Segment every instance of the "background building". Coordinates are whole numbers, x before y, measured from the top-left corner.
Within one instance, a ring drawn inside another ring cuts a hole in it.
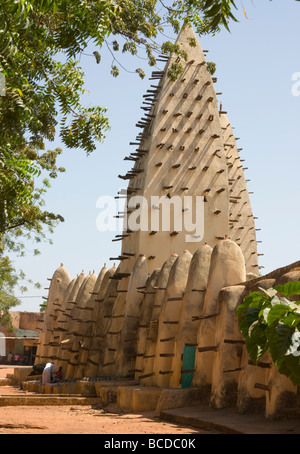
[[[9,331],[7,327],[0,325],[0,363],[6,363],[9,361],[8,356],[11,351],[13,358],[15,354],[19,355],[18,364],[33,364],[35,359],[39,334],[39,333],[36,329],[38,322],[44,320],[44,314],[37,312],[30,312],[13,311],[9,312],[12,318],[13,331]]]

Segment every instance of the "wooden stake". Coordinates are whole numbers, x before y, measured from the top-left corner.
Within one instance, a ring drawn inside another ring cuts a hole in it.
[[[261,389],[265,391],[269,391],[268,392],[270,391],[270,387],[268,385],[257,383],[255,383],[254,388]]]
[[[216,346],[208,346],[206,347],[199,347],[198,350],[201,354],[201,352],[212,351],[218,351],[218,347]]]
[[[155,372],[150,372],[152,373],[145,374],[138,377],[140,380],[150,377],[155,375]]]
[[[168,338],[160,339],[160,342],[166,342],[175,340],[175,337],[172,337]]]

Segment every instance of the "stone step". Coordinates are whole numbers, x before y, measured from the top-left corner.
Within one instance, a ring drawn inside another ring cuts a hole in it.
[[[281,420],[267,419],[264,415],[251,413],[238,414],[233,408],[214,409],[208,406],[196,406],[192,407],[183,407],[160,411],[160,419],[174,423],[206,430],[216,431],[223,434],[300,434],[299,419],[285,419]]]
[[[47,394],[39,395],[0,395],[0,406],[13,406],[24,405],[28,406],[45,405],[101,405],[101,399],[96,397],[86,397],[75,395],[67,395],[67,396]]]
[[[14,386],[18,384],[16,379],[15,378],[11,378],[5,377],[7,378],[1,378],[0,381],[0,386]]]
[[[278,411],[278,416],[288,418],[300,418],[300,408],[298,407],[293,407],[291,408],[283,408],[279,410]]]
[[[7,373],[6,376],[6,378],[14,378],[14,373]]]
[[[81,381],[73,382],[69,382],[53,383],[42,385],[40,380],[33,381],[26,381],[22,382],[22,388],[24,391],[37,392],[43,394],[65,394],[69,395],[76,394],[81,395],[85,397],[96,397],[95,384],[94,382]]]

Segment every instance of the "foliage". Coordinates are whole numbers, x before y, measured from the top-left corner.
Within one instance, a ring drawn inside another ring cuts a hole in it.
[[[14,307],[20,304],[20,300],[13,295],[16,289],[20,292],[24,293],[27,289],[26,284],[33,284],[35,288],[41,288],[41,285],[39,283],[35,283],[30,279],[26,278],[25,274],[21,270],[17,271],[7,256],[2,256],[0,259],[0,325],[7,326],[8,330],[11,331],[14,329],[12,324],[12,320],[9,311]],[[23,282],[22,286],[19,282]]]
[[[104,138],[104,132],[108,127],[108,121],[104,113],[105,109],[97,106],[87,108],[81,104],[81,97],[84,92],[84,75],[75,58],[80,50],[86,46],[89,39],[94,39],[95,43],[101,46],[108,31],[115,8],[109,1],[97,2],[37,0],[39,1],[15,0],[4,0],[1,5],[0,16],[0,72],[5,81],[5,93],[0,99],[0,257],[13,251],[21,255],[25,254],[24,240],[31,239],[37,242],[48,239],[48,235],[58,223],[64,221],[61,215],[45,211],[43,196],[50,185],[50,180],[65,170],[56,164],[61,149],[45,151],[47,141],[53,141],[58,134],[67,147],[81,148],[89,153],[95,149],[95,143]],[[0,304],[9,301],[1,295]],[[9,275],[6,271],[5,275],[9,283]],[[5,294],[13,288],[9,285]],[[38,249],[34,249],[34,254],[39,254]]]
[[[207,62],[206,67],[207,65],[207,69],[211,76],[215,73],[216,69],[216,64],[213,62]]]
[[[235,1],[231,0],[206,0],[202,1],[196,0],[175,0],[172,5],[172,7],[167,8],[168,12],[167,18],[168,22],[172,24],[174,28],[174,30],[178,32],[180,28],[180,23],[183,19],[192,23],[197,33],[201,35],[206,34],[215,34],[220,31],[223,25],[229,32],[229,22],[232,21],[238,22],[236,18],[232,12],[233,8],[237,9]]]
[[[13,329],[12,325],[12,321],[9,312],[10,308],[16,306],[21,302],[17,298],[12,295],[14,289],[18,282],[19,277],[9,261],[8,257],[0,257],[0,323],[2,326],[7,325],[9,330]]]
[[[265,291],[261,288],[261,292],[256,291],[245,297],[241,305],[238,307],[237,312],[241,331],[246,341],[246,345],[248,353],[253,362],[257,364],[261,356],[268,351],[279,372],[289,377],[295,385],[300,384],[300,301],[291,301],[287,298],[300,294],[300,282],[294,281],[282,285],[278,285]]]
[[[59,136],[65,147],[82,149],[88,154],[94,151],[97,143],[103,141],[110,126],[104,107],[96,106],[85,107],[82,103],[82,97],[85,93],[84,74],[80,65],[80,58],[89,46],[94,47],[93,56],[96,64],[101,64],[102,47],[105,43],[111,50],[113,57],[111,73],[114,78],[120,74],[115,55],[120,50],[136,56],[143,48],[150,66],[156,65],[155,53],[162,52],[168,54],[173,52],[186,59],[179,47],[167,41],[160,50],[155,40],[162,27],[163,18],[157,13],[157,0],[54,0],[2,0],[0,12],[0,69],[1,81],[5,80],[5,94],[0,97],[0,257],[12,251],[24,255],[25,251],[24,240],[32,239],[38,242],[47,239],[47,235],[63,218],[59,214],[51,213],[44,209],[43,195],[50,186],[49,181],[65,170],[56,165],[61,149],[45,151],[46,143]],[[206,17],[205,22],[208,29],[218,28],[210,22],[214,10],[218,15],[222,9],[224,17],[230,18],[229,11],[221,8],[234,2],[222,0],[212,11],[211,1],[188,2],[184,11],[180,2],[176,14],[166,7],[167,20],[173,15],[172,25],[176,31],[180,22],[202,14]],[[170,71],[173,78],[177,78],[182,68],[180,63]],[[141,67],[134,72],[142,78],[146,75]],[[111,45],[107,40],[110,36],[114,37]],[[40,252],[35,248],[35,254]]]

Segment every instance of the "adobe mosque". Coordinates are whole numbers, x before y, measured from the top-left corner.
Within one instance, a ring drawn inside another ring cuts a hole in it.
[[[120,241],[120,256],[112,258],[120,265],[108,269],[104,265],[99,274],[80,274],[72,279],[63,264],[55,271],[51,280],[44,320],[41,324],[36,364],[55,360],[56,367],[62,366],[65,381],[58,385],[39,385],[39,392],[47,392],[93,394],[101,397],[103,405],[115,403],[125,410],[140,411],[203,404],[216,408],[234,407],[241,413],[256,410],[268,417],[275,417],[283,407],[295,406],[297,389],[286,376],[280,375],[267,353],[256,367],[249,359],[236,317],[236,308],[247,294],[253,291],[294,280],[300,280],[300,261],[260,277],[255,222],[244,172],[245,168],[230,121],[218,102],[214,84],[216,80],[207,70],[205,55],[191,27],[185,27],[177,40],[188,53],[188,61],[179,60],[184,67],[184,73],[174,82],[166,75],[170,66],[179,56],[161,57],[166,67],[152,74],[150,87],[143,99],[143,117],[137,124],[141,131],[132,144],[137,148],[124,159],[132,162],[132,169],[119,177],[129,185],[115,197],[126,199],[126,210],[116,215],[124,218],[124,231],[112,241]],[[177,210],[166,229],[162,228],[161,221],[165,208]],[[145,220],[147,229],[134,229],[130,223],[138,213]],[[195,48],[188,45],[191,38],[196,42]],[[23,384],[25,388],[34,385],[28,381]]]

